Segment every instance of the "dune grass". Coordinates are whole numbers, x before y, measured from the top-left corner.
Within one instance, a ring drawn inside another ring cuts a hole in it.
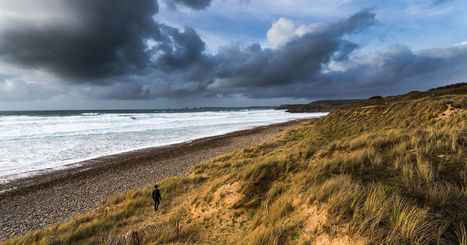
[[[5,242],[5,244],[48,244],[54,240],[69,244],[101,244],[132,231],[137,233],[140,244],[189,243],[212,244],[310,244],[317,242],[341,244],[346,243],[377,244],[466,244],[467,202],[467,157],[466,153],[467,85],[461,84],[423,92],[413,92],[406,95],[374,99],[351,105],[332,112],[327,116],[307,123],[298,129],[287,132],[271,142],[227,154],[198,166],[187,176],[166,179],[159,184],[163,198],[158,215],[152,209],[151,186],[138,190],[127,191],[108,200],[97,207],[95,211],[78,216],[63,224],[58,224]]]

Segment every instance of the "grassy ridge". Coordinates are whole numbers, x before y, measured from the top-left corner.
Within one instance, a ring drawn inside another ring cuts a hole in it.
[[[82,243],[98,244],[123,239],[137,241],[143,244],[161,243],[244,244],[310,244],[314,243],[407,244],[467,244],[467,157],[466,152],[467,84],[460,84],[423,92],[413,92],[406,95],[372,99],[331,112],[328,116],[311,121],[299,129],[287,132],[272,142],[227,154],[199,166],[188,176],[165,179],[160,185],[163,198],[160,212],[156,215],[152,209],[151,187],[125,192],[101,204],[95,211],[74,218],[66,223],[53,226],[6,242],[6,244],[48,244],[54,240],[67,244]]]

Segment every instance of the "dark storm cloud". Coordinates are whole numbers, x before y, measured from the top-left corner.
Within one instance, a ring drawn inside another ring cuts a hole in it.
[[[166,1],[170,7],[175,8],[177,4],[178,5],[183,5],[187,7],[189,7],[193,9],[198,10],[206,8],[209,6],[212,0],[166,0]]]
[[[0,54],[2,59],[25,67],[45,69],[61,76],[72,79],[89,79],[121,74],[138,70],[146,66],[148,55],[144,52],[145,46],[143,40],[150,38],[159,39],[158,26],[151,17],[158,11],[157,1],[151,0],[143,0],[136,3],[124,0],[108,0],[104,1],[84,0],[77,1],[68,0],[64,2],[70,11],[70,20],[63,23],[44,23],[33,20],[18,20],[0,33]]]
[[[358,32],[375,23],[375,17],[373,13],[365,12],[358,12],[349,18],[321,26],[314,31],[293,39],[283,46],[277,49],[263,48],[258,44],[253,44],[243,48],[237,46],[223,47],[217,55],[209,55],[204,53],[204,43],[192,28],[186,27],[183,32],[175,28],[161,24],[159,29],[161,38],[151,50],[152,62],[144,75],[136,79],[125,76],[113,78],[115,84],[113,88],[103,94],[105,98],[132,99],[140,99],[157,97],[184,98],[188,96],[220,96],[227,97],[237,94],[242,94],[252,97],[275,97],[276,92],[264,93],[256,92],[292,87],[299,83],[309,82],[322,68],[322,66],[332,60],[346,60],[348,56],[358,45],[342,38],[346,35]],[[286,89],[283,96],[292,97],[293,90]],[[94,89],[92,94],[97,97],[100,93],[101,89]]]
[[[70,16],[61,23],[23,18],[16,20],[10,25],[0,31],[0,58],[7,62],[14,63],[27,68],[44,69],[69,80],[79,82],[93,80],[102,82],[104,78],[130,73],[139,73],[149,66],[151,53],[158,52],[164,53],[164,66],[171,67],[185,66],[192,61],[197,61],[200,55],[204,50],[204,43],[192,28],[187,27],[183,33],[174,28],[155,22],[153,17],[158,11],[157,0],[141,0],[136,3],[128,0],[79,0],[64,0]],[[186,1],[176,1],[194,8],[207,7],[210,1]],[[145,43],[148,39],[160,43],[157,47],[149,50]]]
[[[164,39],[153,49],[153,54],[157,57],[157,61],[153,66],[165,69],[173,69],[184,68],[196,62],[201,62],[204,58],[203,53],[205,48],[205,44],[198,35],[195,30],[189,27],[185,27],[183,32],[181,32],[177,29],[166,25],[161,25],[161,31],[163,34]]]

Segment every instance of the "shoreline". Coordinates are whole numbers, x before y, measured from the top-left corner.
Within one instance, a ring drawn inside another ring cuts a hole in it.
[[[307,121],[314,118],[307,118],[305,119],[296,119],[284,122],[254,127],[253,128],[243,129],[227,133],[199,138],[183,142],[159,146],[148,147],[132,150],[106,155],[101,156],[81,161],[71,163],[55,168],[48,168],[34,171],[23,177],[15,178],[5,183],[0,183],[0,198],[14,194],[16,192],[27,191],[41,185],[45,185],[71,177],[78,175],[87,174],[95,170],[116,165],[132,164],[130,162],[135,161],[154,160],[150,157],[166,157],[160,154],[165,154],[176,149],[183,148],[216,140],[223,138],[232,137],[249,134],[259,129],[274,126],[289,125],[290,123]]]
[[[69,168],[49,171],[41,174],[19,179],[0,185],[0,204],[2,208],[0,212],[0,241],[40,228],[59,222],[63,222],[76,215],[93,209],[97,203],[125,190],[142,187],[168,177],[184,175],[188,173],[197,165],[220,155],[241,149],[246,146],[261,144],[273,139],[277,135],[291,129],[296,128],[313,118],[295,120],[237,131],[221,135],[202,138],[186,142],[164,146],[146,148],[102,157],[72,164]]]

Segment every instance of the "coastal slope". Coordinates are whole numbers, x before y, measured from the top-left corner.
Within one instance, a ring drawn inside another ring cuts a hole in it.
[[[264,144],[245,148],[216,158],[198,166],[187,176],[168,178],[160,182],[162,201],[159,212],[154,213],[151,197],[152,186],[126,192],[109,199],[97,207],[95,211],[74,217],[68,222],[56,225],[7,241],[6,244],[24,244],[62,242],[66,244],[80,243],[95,244],[147,244],[184,243],[214,244],[465,244],[467,237],[465,225],[467,221],[467,158],[466,154],[467,84],[459,84],[422,92],[414,92],[404,95],[384,98],[380,97],[352,104],[333,111],[323,118],[311,120],[300,128],[286,132],[274,140]]]
[[[329,112],[343,107],[347,105],[363,101],[364,100],[358,99],[355,99],[351,100],[324,100],[314,101],[307,104],[300,104],[282,105],[275,109],[284,109],[288,112],[292,113],[315,112]]]

